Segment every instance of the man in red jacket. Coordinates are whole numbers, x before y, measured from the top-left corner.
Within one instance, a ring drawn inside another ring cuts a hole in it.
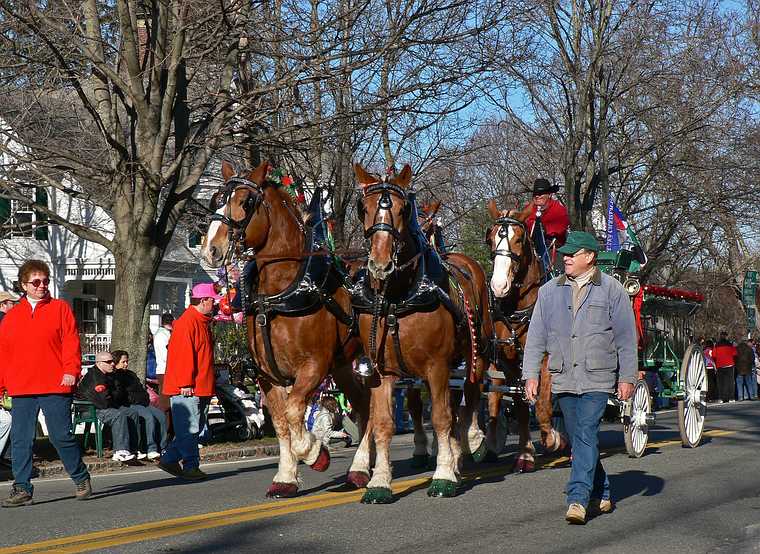
[[[737,355],[737,350],[733,343],[728,340],[727,332],[722,331],[718,342],[713,349],[713,356],[717,370],[717,382],[720,402],[735,402],[735,379],[734,375],[735,367],[735,359]]]
[[[560,188],[556,185],[551,185],[548,180],[540,178],[535,180],[532,195],[533,211],[525,222],[529,232],[533,234],[536,221],[540,219],[543,226],[547,246],[552,246],[552,242],[556,248],[563,246],[565,242],[570,222],[567,210],[563,204],[552,197]]]
[[[554,265],[556,249],[564,245],[565,243],[570,222],[567,210],[564,205],[554,198],[553,194],[557,192],[559,187],[542,178],[537,178],[533,184],[532,212],[525,222],[526,226],[547,274]]]
[[[51,442],[55,447],[66,470],[76,485],[76,499],[83,500],[92,495],[90,476],[82,460],[81,451],[70,429],[72,393],[81,369],[81,353],[79,336],[72,310],[66,302],[51,297],[48,289],[50,270],[44,261],[30,260],[21,265],[18,275],[19,283],[26,295],[4,316],[0,336],[0,395],[5,389],[12,398],[12,468],[14,480],[10,496],[2,502],[2,507],[16,507],[32,504],[33,487],[31,482],[33,450],[38,412],[43,411]]]
[[[171,474],[187,480],[201,480],[207,477],[199,468],[198,434],[204,423],[206,410],[210,399],[214,394],[215,379],[213,357],[213,341],[209,325],[217,304],[222,297],[215,290],[212,283],[202,283],[193,287],[191,295],[191,305],[174,323],[168,346],[166,369],[163,384],[162,394],[169,396],[175,436],[161,456],[159,467]]]

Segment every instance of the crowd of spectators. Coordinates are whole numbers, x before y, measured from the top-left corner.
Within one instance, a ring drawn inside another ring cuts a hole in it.
[[[19,268],[18,283],[25,293],[20,297],[0,290],[0,459],[8,455],[14,479],[10,496],[1,502],[4,508],[33,504],[32,463],[38,415],[42,410],[50,441],[75,485],[76,499],[85,500],[92,494],[90,477],[72,428],[72,403],[74,398],[93,403],[98,420],[110,429],[114,461],[125,462],[140,459],[158,460],[158,467],[186,480],[198,480],[207,477],[199,468],[198,435],[203,427],[209,402],[215,391],[213,345],[210,324],[221,298],[210,282],[193,286],[190,306],[176,322],[169,313],[162,316],[160,329],[151,338],[149,348],[156,361],[145,383],[129,367],[129,353],[124,350],[97,353],[94,364],[83,369],[79,332],[70,304],[49,295],[50,269],[44,261],[30,259]],[[173,421],[173,439],[168,436]],[[148,391],[152,382],[157,391]]]
[[[760,379],[760,345],[753,339],[734,341],[730,339],[727,332],[722,331],[717,341],[709,339],[700,339],[707,369],[708,387],[708,402],[722,403],[749,400],[758,400],[758,386]]]

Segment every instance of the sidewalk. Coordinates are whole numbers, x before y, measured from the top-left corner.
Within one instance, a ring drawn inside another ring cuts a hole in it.
[[[234,459],[279,456],[279,446],[275,438],[267,438],[242,442],[233,442],[215,443],[201,449],[200,453],[201,463]],[[92,474],[112,472],[128,469],[156,466],[157,462],[145,460],[134,460],[124,463],[111,460],[112,451],[106,449],[103,458],[98,458],[90,448],[82,459]],[[65,471],[52,446],[44,439],[35,449],[34,465],[39,471],[39,477],[45,477],[66,476]],[[12,475],[10,470],[0,466],[0,482],[12,480]]]

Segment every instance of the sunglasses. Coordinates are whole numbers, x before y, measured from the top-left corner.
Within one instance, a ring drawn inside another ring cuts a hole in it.
[[[108,360],[99,360],[103,363],[111,364],[115,364],[115,360],[114,359],[110,359]]]
[[[44,286],[48,286],[50,282],[49,278],[40,279],[38,278],[31,281],[28,281],[27,284],[30,284],[34,286],[32,287],[38,288],[42,285]]]

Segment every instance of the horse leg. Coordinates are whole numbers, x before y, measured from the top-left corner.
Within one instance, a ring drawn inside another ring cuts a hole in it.
[[[352,486],[358,489],[366,487],[370,477],[372,433],[369,423],[370,417],[369,401],[370,397],[369,389],[358,384],[353,377],[350,365],[347,365],[332,373],[337,385],[347,396],[352,408],[358,415],[358,425],[363,437],[358,446],[346,477],[347,485]]]
[[[464,406],[459,406],[460,435],[464,451],[470,454],[475,462],[481,462],[485,458],[487,450],[487,443],[485,435],[481,429],[478,422],[478,417],[480,406],[481,391],[480,390],[480,382],[473,383],[466,379],[464,384],[464,388],[463,392],[465,401]]]
[[[452,427],[452,413],[450,407],[450,398],[448,374],[448,368],[446,363],[442,363],[428,371],[428,380],[432,404],[432,420],[438,447],[436,462],[436,469],[431,483],[428,489],[428,496],[443,497],[451,497],[456,494],[457,474],[456,461],[451,447]]]
[[[417,468],[426,468],[428,463],[428,452],[427,450],[428,438],[423,425],[423,408],[421,390],[410,386],[407,391],[407,405],[409,413],[413,423],[414,433],[414,448],[412,460],[412,467]]]
[[[368,423],[365,427],[364,433],[356,451],[346,477],[347,485],[357,489],[364,488],[368,485],[370,478],[371,457],[372,451],[373,439],[372,426]]]
[[[548,358],[545,358],[542,364],[540,372],[539,389],[538,397],[536,403],[536,415],[541,435],[541,442],[546,451],[551,453],[563,450],[567,444],[567,439],[561,434],[553,428],[551,420],[553,413],[553,406],[551,388],[551,375],[548,369]]]
[[[306,400],[317,387],[326,375],[326,369],[322,370],[315,365],[304,367],[299,373],[287,399],[286,410],[286,416],[291,438],[291,449],[296,458],[302,461],[317,471],[324,471],[329,467],[330,461],[329,451],[305,426],[304,416],[306,408]]]
[[[532,442],[531,437],[529,423],[530,425],[530,418],[529,405],[521,398],[515,398],[515,409],[519,427],[519,455],[514,464],[513,471],[519,473],[531,472],[535,471],[535,448]]]
[[[486,426],[486,443],[487,451],[483,460],[490,462],[494,462],[498,460],[498,455],[502,452],[506,438],[500,431],[499,419],[502,417],[501,408],[502,392],[488,392],[488,418]],[[491,383],[495,386],[501,386],[505,384],[506,380],[502,378],[492,378]]]
[[[379,504],[389,503],[393,500],[391,487],[392,471],[390,460],[390,446],[392,437],[395,431],[395,426],[393,414],[393,398],[394,384],[397,378],[393,375],[383,375],[379,385],[371,389],[370,420],[370,425],[376,449],[376,457],[374,470],[371,479],[367,485],[367,489],[361,500],[362,503]]]
[[[284,387],[271,384],[266,381],[261,381],[261,386],[267,401],[267,406],[270,412],[278,440],[280,453],[277,473],[265,496],[272,498],[294,497],[298,490],[297,473],[298,459],[292,454],[289,428],[285,414],[285,409],[287,394]]]

